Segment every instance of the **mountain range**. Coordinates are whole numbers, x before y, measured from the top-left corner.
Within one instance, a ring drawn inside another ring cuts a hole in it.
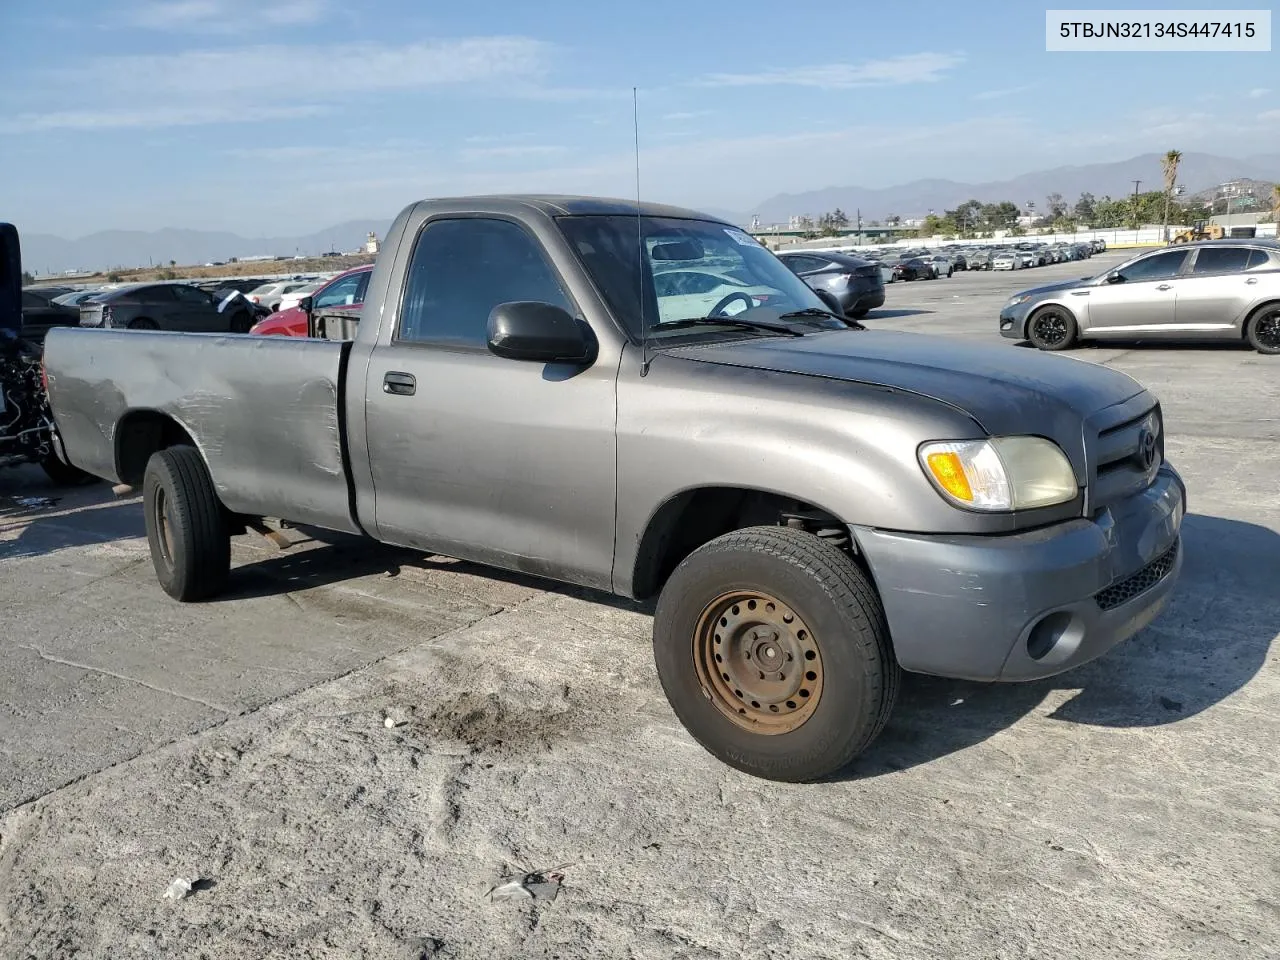
[[[709,210],[746,226],[757,215],[762,223],[786,223],[791,216],[815,216],[839,208],[852,218],[858,210],[865,220],[881,220],[893,214],[906,218],[922,216],[931,209],[940,213],[972,198],[984,203],[1011,200],[1021,206],[1033,200],[1041,210],[1049,193],[1059,193],[1071,204],[1082,192],[1117,197],[1132,193],[1137,178],[1146,189],[1162,189],[1161,154],[1150,153],[1119,162],[1060,167],[1025,174],[1008,180],[978,183],[929,178],[887,188],[836,187],[771,197],[739,215]],[[102,231],[72,240],[48,234],[23,233],[22,240],[24,266],[35,273],[161,264],[173,260],[182,266],[261,255],[316,254],[330,250],[351,251],[361,248],[369,231],[383,237],[394,216],[382,219],[354,220],[303,236],[245,237],[232,233],[170,228],[156,231]],[[1280,154],[1252,156],[1242,159],[1188,152],[1181,161],[1178,179],[1191,195],[1230,179],[1246,178],[1272,182],[1280,180]]]
[[[745,215],[746,222],[756,215],[763,224],[786,223],[791,216],[819,216],[840,207],[851,219],[860,210],[864,220],[882,219],[895,214],[903,218],[920,217],[932,209],[939,214],[972,198],[985,203],[1009,200],[1022,207],[1031,200],[1043,211],[1048,194],[1059,192],[1070,205],[1085,191],[1099,198],[1108,195],[1116,199],[1134,192],[1134,179],[1142,181],[1138,190],[1163,190],[1162,154],[1150,153],[1119,162],[1062,167],[1029,173],[1008,180],[979,183],[967,183],[941,179],[920,180],[888,188],[834,187],[792,194],[780,194],[763,201]],[[1280,179],[1280,154],[1262,155],[1239,159],[1187,151],[1179,164],[1178,182],[1186,186],[1188,195],[1203,191],[1225,181],[1243,178],[1274,182]]]

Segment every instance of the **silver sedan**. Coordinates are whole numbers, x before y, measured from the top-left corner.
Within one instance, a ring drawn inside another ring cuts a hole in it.
[[[1023,290],[1009,299],[1000,313],[1000,333],[1007,338],[1027,340],[1042,350],[1063,350],[1082,340],[1208,339],[1245,340],[1261,353],[1280,354],[1280,243],[1264,240],[1203,242],[1143,253],[1098,276]]]

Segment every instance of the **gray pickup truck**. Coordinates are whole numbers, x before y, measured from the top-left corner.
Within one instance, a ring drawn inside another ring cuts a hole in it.
[[[640,599],[657,595],[653,640],[657,671],[674,711],[693,736],[725,763],[767,779],[810,781],[841,769],[883,730],[904,670],[989,681],[1042,679],[1094,658],[1153,620],[1177,582],[1185,486],[1165,458],[1160,404],[1135,380],[1099,365],[1030,351],[862,329],[732,224],[678,208],[590,198],[515,196],[427,201],[406,207],[389,232],[351,339],[54,329],[47,340],[46,367],[54,416],[70,462],[98,476],[142,488],[150,549],[161,587],[180,601],[202,600],[227,588],[231,536],[265,517],[355,534]]]

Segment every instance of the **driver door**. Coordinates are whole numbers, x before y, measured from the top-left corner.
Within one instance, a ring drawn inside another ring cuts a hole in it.
[[[1118,275],[1124,278],[1116,282],[1106,282],[1090,288],[1088,300],[1089,331],[1097,335],[1123,337],[1157,330],[1174,322],[1180,271],[1187,258],[1187,250],[1170,250],[1147,256],[1121,268]]]

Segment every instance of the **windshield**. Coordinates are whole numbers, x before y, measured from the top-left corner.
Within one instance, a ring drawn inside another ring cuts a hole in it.
[[[559,225],[608,304],[633,337],[640,338],[643,324],[650,337],[713,331],[724,335],[749,336],[748,323],[844,327],[838,318],[813,315],[781,319],[784,315],[803,310],[829,312],[829,308],[802,280],[748,234],[719,222],[669,218],[622,216],[574,216],[558,218]],[[705,328],[680,322],[712,316],[745,322],[739,327],[709,324]],[[643,264],[639,254],[643,236]]]

